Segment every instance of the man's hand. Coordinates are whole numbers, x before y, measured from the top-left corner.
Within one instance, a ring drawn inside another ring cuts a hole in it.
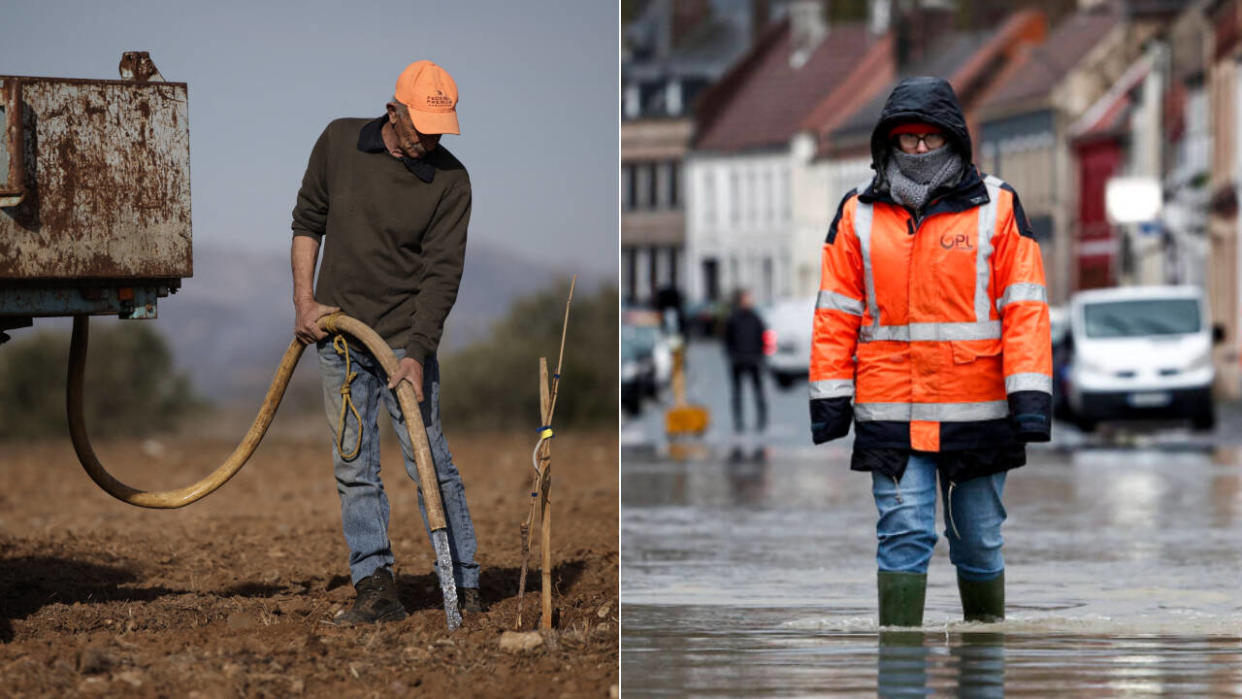
[[[338,307],[323,305],[313,299],[295,301],[296,316],[294,329],[296,338],[304,344],[309,344],[327,337],[327,333],[318,327],[317,322],[320,318],[340,310]]]
[[[392,390],[403,380],[407,381],[412,385],[416,399],[420,403],[424,400],[423,387],[423,367],[419,362],[411,358],[406,357],[399,360],[397,371],[389,377],[388,388]]]

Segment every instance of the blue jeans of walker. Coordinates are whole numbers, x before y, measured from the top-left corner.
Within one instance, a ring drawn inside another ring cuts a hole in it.
[[[380,443],[378,431],[378,407],[382,399],[400,442],[407,473],[417,486],[419,482],[412,448],[401,410],[394,394],[387,389],[387,375],[374,357],[366,349],[349,348],[351,373],[358,374],[350,385],[352,401],[358,412],[361,424],[361,442],[359,446],[359,424],[348,410],[345,423],[344,449],[347,454],[358,445],[357,457],[347,460],[342,457],[337,431],[342,403],[341,385],[345,377],[345,358],[338,355],[330,339],[317,343],[326,410],[333,438],[333,463],[340,501],[344,536],[350,551],[349,565],[354,584],[381,568],[391,570],[394,560],[388,535],[389,504],[380,476]],[[423,401],[420,406],[441,492],[456,586],[478,588],[479,567],[474,560],[477,544],[460,474],[455,466],[441,427],[439,407],[439,370],[436,355],[429,355],[423,366]],[[420,486],[418,500],[425,527],[427,518]],[[404,355],[404,349],[394,349],[398,359]]]
[[[937,490],[945,504],[945,535],[949,542],[951,561],[963,579],[974,581],[992,580],[1004,570],[1001,528],[1007,514],[1002,502],[1005,472],[979,477],[953,484],[938,481],[935,459],[927,454],[912,453],[900,482],[873,471],[873,493],[879,516],[877,524],[877,567],[883,571],[926,573],[937,539],[935,528]]]

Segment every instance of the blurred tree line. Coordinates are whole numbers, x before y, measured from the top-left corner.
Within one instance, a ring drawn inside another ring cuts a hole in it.
[[[536,428],[539,420],[538,357],[547,356],[550,373],[555,371],[568,285],[564,283],[516,301],[504,318],[494,324],[488,338],[442,358],[441,410],[450,431]],[[211,406],[197,396],[186,373],[175,371],[172,349],[151,324],[140,321],[92,324],[87,359],[84,411],[89,434],[96,439],[139,437],[174,430],[188,417],[201,414]],[[592,291],[578,287],[571,308],[555,422],[556,426],[616,425],[618,398],[618,295],[615,286]],[[0,440],[67,438],[66,389],[70,334],[64,331],[41,331],[14,339],[0,347]],[[318,406],[318,387],[306,404]]]
[[[450,433],[462,429],[534,429],[539,426],[539,356],[547,357],[549,376],[556,370],[565,306],[569,286],[566,282],[516,301],[505,318],[494,324],[488,338],[441,359],[443,393],[440,397],[443,421]],[[615,285],[591,292],[579,285],[571,305],[554,424],[558,427],[590,425],[616,427],[618,414],[618,293]]]
[[[174,371],[172,351],[162,337],[145,321],[108,324],[93,323],[90,334],[84,390],[84,413],[89,434],[94,438],[138,437],[174,429],[181,419],[205,407],[194,393],[187,375]],[[40,331],[25,337],[20,336],[0,348],[0,440],[43,438],[67,438],[66,393],[70,333],[63,331]]]

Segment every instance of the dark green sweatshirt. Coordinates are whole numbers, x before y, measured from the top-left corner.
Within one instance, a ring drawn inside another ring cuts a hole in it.
[[[293,212],[292,235],[306,235],[322,242],[322,258],[315,290],[316,301],[333,306],[369,325],[394,348],[405,348],[406,355],[421,362],[436,351],[447,316],[456,299],[462,271],[471,206],[471,186],[465,167],[441,145],[421,160],[393,158],[384,148],[379,129],[386,117],[373,120],[354,118],[336,119],[327,126],[313,148]]]

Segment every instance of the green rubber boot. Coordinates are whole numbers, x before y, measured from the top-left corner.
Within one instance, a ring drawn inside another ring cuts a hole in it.
[[[927,574],[903,572],[879,571],[877,577],[879,604],[879,626],[918,627],[922,625],[926,588]]]
[[[1005,597],[1004,592],[1004,575],[1003,570],[996,578],[986,581],[971,581],[963,579],[959,573],[957,580],[964,614],[965,621],[993,622],[1004,620]]]

